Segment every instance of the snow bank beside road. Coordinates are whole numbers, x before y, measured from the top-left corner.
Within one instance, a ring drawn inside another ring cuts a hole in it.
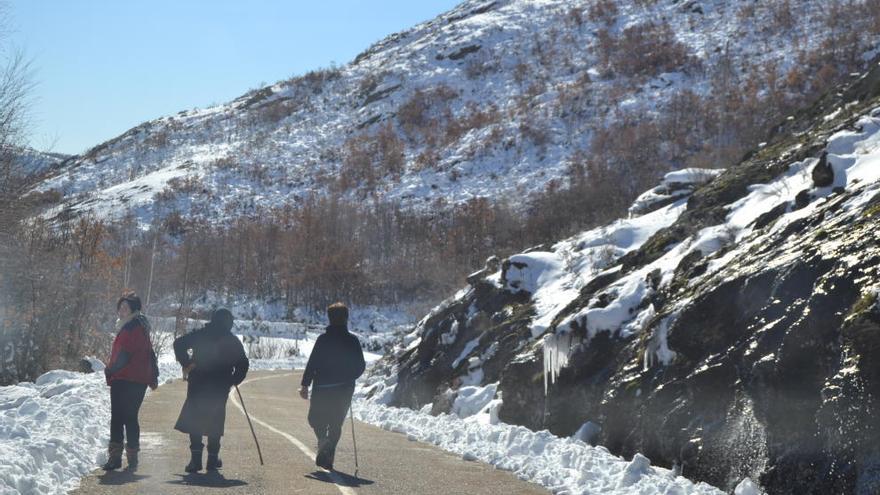
[[[106,449],[110,411],[109,397],[102,373],[87,374],[63,371],[50,371],[37,379],[35,383],[25,383],[0,388],[0,469],[0,494],[19,493],[62,494],[76,487],[79,479],[96,468],[99,453]]]
[[[571,494],[638,495],[724,495],[722,491],[704,483],[695,483],[666,469],[651,466],[649,459],[637,454],[631,462],[612,455],[603,447],[592,447],[582,441],[571,438],[559,438],[546,431],[534,432],[523,427],[504,424],[490,424],[470,418],[464,419],[451,415],[434,416],[404,408],[395,408],[357,399],[354,412],[359,420],[378,426],[386,430],[405,434],[412,440],[430,443],[461,456],[464,460],[485,462],[499,469],[511,471],[522,479],[542,485],[554,492]]]

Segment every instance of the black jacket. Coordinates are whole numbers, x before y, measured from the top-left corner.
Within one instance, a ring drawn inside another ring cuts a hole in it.
[[[226,402],[230,388],[241,383],[245,378],[250,364],[240,340],[231,333],[231,328],[225,328],[209,322],[205,327],[178,338],[174,343],[175,357],[185,367],[194,362],[196,366],[188,375],[187,397],[174,428],[185,433],[214,436],[222,435],[224,431]],[[192,350],[192,358],[188,354],[188,350]]]
[[[365,371],[365,361],[359,339],[350,333],[345,326],[328,326],[325,333],[319,336],[310,355],[302,380],[302,385],[308,387],[314,382],[316,387],[351,384]]]

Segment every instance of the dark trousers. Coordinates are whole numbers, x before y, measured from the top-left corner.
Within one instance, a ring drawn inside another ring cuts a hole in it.
[[[147,385],[123,380],[113,380],[111,384],[111,411],[110,442],[122,443],[124,437],[127,441],[127,448],[138,449],[140,432],[138,417],[139,410],[143,402]]]
[[[354,390],[354,384],[323,388],[314,387],[311,396],[308,420],[316,435],[318,442],[317,460],[332,465],[335,457],[335,450],[342,433],[342,426],[349,408]]]
[[[218,455],[220,448],[220,436],[208,436],[207,450],[209,455]],[[201,452],[204,447],[202,440],[204,436],[200,435],[190,434],[190,447],[191,451],[196,451]]]

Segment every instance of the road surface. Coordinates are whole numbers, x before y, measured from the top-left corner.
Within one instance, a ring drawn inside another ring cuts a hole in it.
[[[403,435],[385,431],[364,423],[355,422],[360,469],[356,477],[355,471],[350,422],[346,422],[336,456],[335,472],[324,471],[314,465],[315,438],[306,421],[308,403],[297,396],[300,371],[282,372],[252,372],[240,387],[261,447],[265,465],[261,466],[250,430],[236,400],[230,400],[227,406],[227,422],[220,455],[225,466],[218,472],[189,474],[182,470],[189,460],[188,436],[172,429],[185,396],[185,382],[176,380],[149,394],[140,412],[141,434],[140,468],[135,472],[117,471],[108,473],[98,470],[82,480],[81,487],[72,493],[85,495],[168,494],[325,494],[329,495],[380,494],[545,494],[549,492],[539,486],[519,480],[515,475],[478,462],[469,462],[429,445],[407,440]]]

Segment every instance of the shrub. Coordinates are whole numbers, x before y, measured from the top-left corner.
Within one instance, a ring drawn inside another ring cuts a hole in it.
[[[433,88],[416,90],[411,97],[398,108],[397,115],[398,122],[407,137],[412,140],[426,137],[432,127],[437,128],[436,124],[440,117],[448,115],[450,101],[458,97],[457,92],[445,85],[440,85]]]
[[[468,62],[465,67],[465,74],[468,79],[473,80],[484,77],[488,75],[499,71],[500,67],[500,62],[497,60],[488,60],[473,59]]]
[[[666,21],[660,22],[648,22],[626,28],[620,38],[615,38],[608,29],[600,29],[597,33],[596,49],[601,63],[606,69],[624,76],[640,78],[649,77],[663,72],[684,71],[699,66],[699,60],[690,54],[688,47],[677,40],[674,32]]]
[[[246,174],[249,179],[256,183],[267,184],[270,177],[270,172],[269,167],[257,161],[253,161],[246,166]]]
[[[223,170],[227,170],[234,169],[237,165],[236,160],[231,156],[224,157],[218,158],[210,162],[209,166],[215,168]]]
[[[295,106],[292,100],[288,99],[276,99],[257,108],[256,113],[257,120],[264,123],[272,124],[280,121],[292,114],[295,110]]]
[[[166,188],[174,193],[189,194],[201,190],[203,186],[199,177],[191,175],[187,176],[181,177],[175,177],[169,180],[168,180]]]
[[[332,67],[318,69],[307,72],[305,75],[289,79],[288,84],[301,88],[316,94],[322,92],[326,83],[339,79],[342,75],[341,71],[338,67],[330,66]]]
[[[608,25],[613,25],[619,12],[616,2],[613,0],[596,0],[590,7],[588,11],[588,16],[591,21]]]
[[[365,99],[370,94],[376,90],[378,86],[388,73],[387,71],[382,71],[377,73],[371,72],[365,75],[359,82],[357,92],[360,97]]]
[[[177,198],[177,192],[172,188],[167,186],[160,191],[154,194],[153,198],[153,202],[157,204],[168,203],[175,201]]]
[[[770,16],[772,22],[769,27],[770,31],[787,31],[793,28],[796,22],[795,16],[792,9],[790,0],[777,0],[773,2],[769,2]]]
[[[475,102],[469,102],[466,106],[461,116],[451,118],[446,126],[443,144],[447,145],[456,141],[471,131],[476,129],[480,129],[499,122],[501,118],[499,110],[494,104],[490,104],[484,108],[480,108]]]
[[[347,190],[360,186],[373,189],[378,179],[387,174],[398,174],[402,172],[404,167],[404,144],[398,136],[390,122],[380,127],[375,133],[365,133],[350,137],[343,145],[343,160],[337,184],[340,190]]]
[[[583,16],[583,10],[578,7],[571,7],[568,11],[567,18],[571,24],[577,27],[581,27],[584,21]]]
[[[683,70],[696,65],[696,59],[690,55],[688,48],[677,40],[674,32],[667,22],[656,23],[650,22],[625,29],[615,51],[612,63],[617,71],[628,76],[652,76],[659,73]]]
[[[168,131],[164,130],[161,130],[150,133],[144,142],[144,143],[147,148],[162,148],[167,146],[169,142],[169,138]]]

